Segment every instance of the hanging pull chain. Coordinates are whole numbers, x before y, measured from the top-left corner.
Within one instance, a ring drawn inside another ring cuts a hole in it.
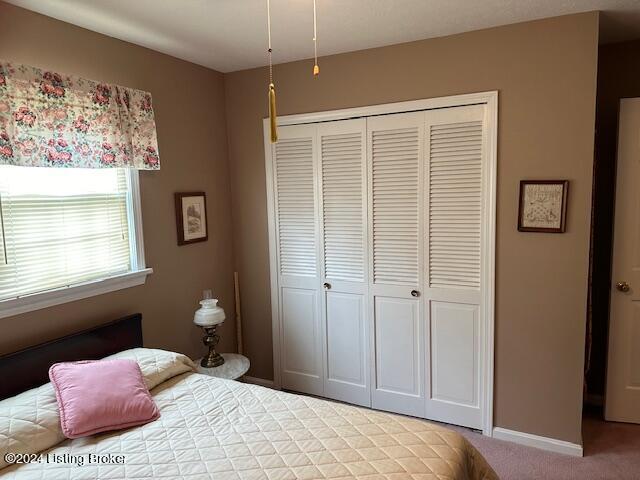
[[[271,27],[270,4],[270,0],[267,0],[267,19],[268,41],[268,50],[269,72],[269,83],[273,85],[272,64],[272,55],[271,32]]]
[[[318,77],[320,70],[318,65],[317,56],[317,27],[316,4],[316,0],[313,0],[313,25],[314,33],[313,31],[314,53],[314,62],[313,73],[314,77]]]
[[[267,0],[267,12],[268,46],[269,72],[269,87],[268,92],[270,127],[270,137],[272,144],[278,141],[276,118],[276,98],[275,87],[273,81],[272,49],[271,42],[271,27],[270,4],[270,0]]]

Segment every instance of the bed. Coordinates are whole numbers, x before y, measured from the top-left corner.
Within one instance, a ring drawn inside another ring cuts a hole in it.
[[[498,478],[479,453],[458,433],[425,421],[197,374],[190,359],[175,352],[141,348],[140,316],[136,315],[97,328],[0,358],[0,374],[2,379],[0,411],[0,477],[22,479],[146,479],[151,478],[196,479],[202,478],[287,480],[320,478],[493,480]],[[145,382],[160,410],[160,419],[145,425],[73,440],[65,439],[60,428],[55,395],[45,373],[53,362],[105,357],[134,358],[141,367]],[[3,459],[7,453],[20,453],[21,465]],[[30,372],[22,376],[22,364],[29,364]]]

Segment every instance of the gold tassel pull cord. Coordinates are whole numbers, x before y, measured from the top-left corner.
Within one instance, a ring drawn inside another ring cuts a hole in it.
[[[313,72],[314,78],[318,76],[320,72],[317,59],[317,31],[316,8],[316,0],[313,0],[313,19],[314,31],[313,35],[314,47],[314,63]]]
[[[277,132],[276,111],[276,100],[275,87],[273,83],[272,49],[271,42],[271,29],[270,6],[270,0],[267,0],[267,16],[268,38],[269,77],[268,100],[269,107],[270,129],[270,138],[272,143],[277,142],[278,138]]]

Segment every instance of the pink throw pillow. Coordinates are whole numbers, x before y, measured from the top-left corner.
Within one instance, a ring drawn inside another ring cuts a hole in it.
[[[49,370],[49,376],[55,391],[59,409],[62,431],[67,438],[78,438],[101,432],[126,428],[147,423],[158,418],[160,414],[144,382],[140,369],[136,361],[123,359],[84,361],[53,364]]]

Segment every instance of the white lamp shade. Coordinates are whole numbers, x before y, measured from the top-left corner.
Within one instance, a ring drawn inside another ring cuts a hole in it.
[[[194,323],[199,326],[204,327],[212,327],[221,324],[226,319],[224,309],[216,305],[218,301],[217,299],[206,299],[201,301],[200,302],[201,308],[196,311],[194,317]]]

